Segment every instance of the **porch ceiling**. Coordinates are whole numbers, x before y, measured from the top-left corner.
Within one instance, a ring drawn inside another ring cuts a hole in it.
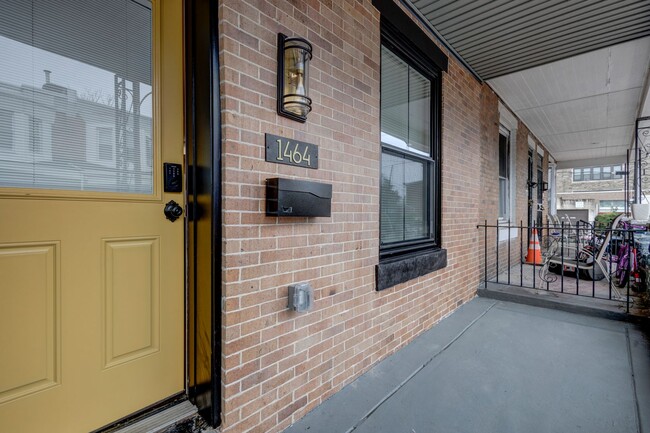
[[[537,2],[517,0],[401,0],[418,14],[469,66],[481,79],[486,80],[506,103],[544,144],[561,166],[568,167],[592,164],[596,161],[621,161],[632,144],[636,117],[650,116],[650,99],[648,95],[648,72],[650,64],[650,2],[643,0],[564,1],[556,0]]]

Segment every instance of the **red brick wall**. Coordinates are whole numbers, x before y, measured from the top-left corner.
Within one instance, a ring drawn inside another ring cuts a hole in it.
[[[443,247],[449,251],[447,268],[380,292],[375,291],[375,266],[378,262],[379,234],[379,82],[380,38],[379,15],[369,0],[305,1],[298,0],[220,0],[220,45],[223,136],[223,292],[225,297],[222,328],[223,432],[279,432],[338,390],[474,296],[482,272],[480,235],[475,226],[486,218],[497,219],[494,201],[498,196],[498,177],[491,173],[498,155],[493,123],[496,97],[451,57],[448,72],[443,74],[442,179]],[[314,48],[310,71],[310,93],[314,109],[304,125],[276,115],[276,40],[278,32],[308,38]],[[333,185],[332,218],[277,218],[265,216],[265,179],[274,177],[297,178],[329,183]],[[264,162],[264,132],[319,145],[319,170],[312,170]],[[287,311],[287,285],[308,280],[314,288],[315,302],[312,312],[300,314]]]

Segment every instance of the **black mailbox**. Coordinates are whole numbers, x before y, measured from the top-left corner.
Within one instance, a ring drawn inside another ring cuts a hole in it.
[[[309,181],[278,178],[272,178],[266,180],[266,215],[271,216],[321,217],[331,217],[331,209],[332,185]]]

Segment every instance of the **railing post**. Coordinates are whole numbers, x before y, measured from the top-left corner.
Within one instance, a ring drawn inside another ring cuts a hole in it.
[[[488,263],[487,254],[488,230],[487,223],[487,219],[485,220],[484,231],[484,286],[487,290],[487,274],[488,270],[487,261]]]
[[[499,244],[500,238],[499,229],[500,229],[499,225],[499,221],[497,219],[496,228],[496,281],[498,284],[499,280]]]
[[[547,217],[546,226],[546,247],[547,249],[545,253],[546,253],[546,263],[543,263],[543,266],[546,266],[546,271],[548,274],[548,268],[547,264],[550,259],[549,253],[550,245],[550,226],[548,218]],[[549,291],[550,286],[549,282],[549,278],[547,274],[545,277],[546,286],[546,290]],[[540,244],[540,249],[541,247],[541,242]]]
[[[510,220],[508,220],[508,235],[506,239],[507,239],[508,245],[508,285],[510,285]]]
[[[533,268],[533,273],[532,277],[533,281],[533,289],[536,289],[536,256],[537,255],[533,254],[533,260],[532,258]],[[532,230],[532,232],[536,233],[538,238],[538,243],[539,241],[539,234],[537,234],[536,227],[536,221],[533,221]],[[530,248],[530,243],[531,239],[529,239],[529,244],[528,251]]]
[[[614,233],[612,229],[610,229],[609,240],[609,244],[607,247],[609,250],[609,255],[608,253],[609,259],[608,274],[607,279],[608,277],[608,299],[611,300],[612,298],[612,280],[613,276],[612,269],[612,259],[614,244],[613,239]]]
[[[576,247],[575,268],[576,290],[576,295],[580,294],[579,293],[579,267],[578,269],[579,264],[580,248],[580,229],[579,222],[576,222]]]
[[[520,245],[520,258],[519,262],[520,266],[520,287],[523,287],[523,262],[524,258],[523,253],[523,222],[524,221],[520,220],[520,229],[519,233]]]
[[[595,229],[595,221],[593,226],[592,231],[591,237],[593,245],[592,246],[592,257],[593,255],[592,264],[592,297],[595,297],[595,270],[597,255],[596,253],[598,249],[596,248],[597,244],[597,241]]]
[[[564,222],[563,220],[560,224],[561,227],[560,232],[562,233],[562,237],[560,239],[560,252],[561,250],[560,257],[560,293],[564,293]]]

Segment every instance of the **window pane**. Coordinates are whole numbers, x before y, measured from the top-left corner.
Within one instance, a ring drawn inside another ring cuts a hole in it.
[[[589,168],[585,168],[587,169],[583,169],[583,176],[582,180],[587,181],[591,180],[591,169]]]
[[[405,61],[382,45],[381,74],[381,142],[421,155],[431,156],[431,95],[432,89],[430,80],[412,68]]]
[[[573,180],[576,181],[581,181],[582,179],[582,173],[580,169],[574,169],[573,172]]]
[[[408,100],[409,94],[408,89],[409,69],[407,64],[385,47],[382,46],[381,71],[381,120],[382,142],[398,147],[404,148],[408,148],[408,112],[409,114]]]
[[[508,138],[500,133],[499,136],[499,176],[505,178],[509,178],[509,154]]]
[[[411,68],[409,72],[409,107],[408,111],[409,121],[409,147],[413,150],[418,151],[428,156],[430,155],[431,143],[430,133],[431,121],[431,82],[426,78]]]
[[[508,208],[508,183],[507,179],[501,178],[499,180],[499,217],[502,218],[508,219],[509,215]]]
[[[381,184],[381,195],[380,199],[381,205],[381,225],[380,229],[381,233],[381,243],[390,243],[404,240],[404,202],[405,198],[404,181],[404,158],[383,152],[382,157]]]
[[[421,239],[426,237],[429,231],[428,210],[428,198],[427,191],[428,187],[427,164],[423,162],[411,160],[404,157],[383,152],[382,157],[381,213],[381,243],[389,243]]]
[[[405,240],[411,240],[423,238],[427,235],[428,231],[426,186],[427,184],[426,167],[423,162],[404,159],[405,170],[404,186],[405,194],[405,208],[404,212],[405,226]]]
[[[8,1],[0,15],[0,58],[13,60],[0,67],[0,187],[11,187],[139,193],[153,193],[153,174],[145,147],[146,137],[152,137],[151,56],[151,7],[147,2],[139,0],[63,0],[54,2],[46,0]]]
[[[607,166],[609,167],[603,167],[602,170],[602,179],[605,180],[611,179],[611,174],[612,172],[611,167]]]
[[[601,178],[601,168],[599,167],[594,167],[592,170],[592,180],[600,180]]]

